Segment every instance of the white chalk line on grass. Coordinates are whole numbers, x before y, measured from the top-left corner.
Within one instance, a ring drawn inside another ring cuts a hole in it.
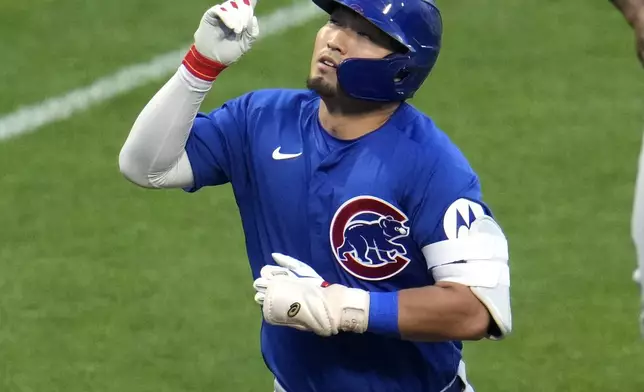
[[[51,123],[69,118],[76,113],[126,93],[169,74],[177,69],[188,48],[188,45],[179,49],[159,55],[146,62],[127,66],[110,75],[101,78],[87,86],[72,90],[62,95],[49,98],[39,103],[20,107],[13,112],[0,116],[0,141],[36,130],[41,127]],[[260,33],[260,39],[280,33],[297,26],[302,25],[320,14],[320,10],[311,2],[304,2],[281,8],[266,16],[259,17]]]

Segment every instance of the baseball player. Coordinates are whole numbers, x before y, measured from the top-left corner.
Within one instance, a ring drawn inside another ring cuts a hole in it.
[[[635,270],[633,276],[634,281],[640,286],[641,300],[641,307],[639,321],[641,336],[644,337],[644,285],[642,282],[644,275],[644,144],[640,153],[638,171],[636,182],[631,224],[631,229],[632,237],[635,247],[638,266]],[[644,0],[610,0],[623,15],[635,33],[635,41],[636,53],[641,63],[644,65]]]
[[[177,71],[140,112],[120,153],[120,171],[131,181],[145,188],[182,188],[187,192],[231,182],[241,216],[253,279],[254,296],[263,316],[261,340],[262,357],[275,378],[274,390],[287,392],[378,391],[433,392],[472,391],[462,359],[463,340],[498,339],[511,332],[510,280],[507,239],[482,199],[479,179],[461,152],[430,118],[406,102],[422,85],[435,64],[441,46],[442,24],[440,13],[433,0],[313,0],[329,17],[315,38],[307,89],[276,89],[251,91],[206,114],[199,107],[218,77],[250,49],[260,32],[251,0],[231,0],[208,9],[194,35],[194,42]]]

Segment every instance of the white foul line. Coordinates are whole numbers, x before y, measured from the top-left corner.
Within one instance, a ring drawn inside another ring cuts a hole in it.
[[[158,79],[176,70],[187,50],[188,46],[157,56],[147,62],[124,67],[113,74],[99,79],[87,86],[76,89],[62,95],[50,98],[36,104],[20,107],[16,111],[0,116],[0,141],[22,134],[34,131],[40,127],[56,121],[67,119],[77,112],[82,111]],[[260,32],[260,38],[265,38],[303,24],[319,15],[319,9],[311,2],[306,2],[278,9],[268,16],[259,18]]]

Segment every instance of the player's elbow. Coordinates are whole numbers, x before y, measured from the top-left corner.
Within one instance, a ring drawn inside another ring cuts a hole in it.
[[[489,331],[494,322],[486,308],[481,304],[473,305],[465,321],[462,332],[463,340],[469,340],[474,341],[481,340],[489,336]]]
[[[461,340],[475,341],[483,339],[488,336],[488,331],[490,327],[491,319],[487,309],[479,301],[473,301],[463,300],[460,305],[460,316],[455,329],[454,334]]]
[[[452,298],[456,301],[453,303],[454,319],[454,326],[453,333],[458,340],[470,340],[474,341],[483,339],[489,336],[489,331],[494,322],[486,306],[474,296],[468,287],[454,283],[440,282],[436,285],[450,291]]]
[[[132,183],[145,188],[155,188],[153,184],[149,181],[149,177],[147,171],[139,161],[132,153],[128,151],[127,146],[124,146],[120,151],[118,163],[121,174]]]
[[[484,296],[480,295],[480,291],[473,288],[473,292],[478,292],[476,304],[473,303],[473,308],[470,313],[468,321],[469,327],[467,332],[470,337],[468,340],[480,340],[486,338],[494,340],[500,340],[510,334],[512,329],[511,314],[509,301],[504,301],[503,298],[499,299],[494,303]],[[508,305],[503,307],[504,311],[500,311],[501,305]]]

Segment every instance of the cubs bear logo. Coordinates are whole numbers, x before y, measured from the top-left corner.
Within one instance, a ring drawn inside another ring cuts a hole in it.
[[[410,259],[406,257],[407,251],[399,241],[410,234],[410,229],[405,225],[409,219],[398,209],[384,200],[370,196],[359,196],[346,201],[336,212],[330,225],[330,243],[336,259],[345,270],[358,278],[375,281],[387,279],[401,272],[409,263]]]
[[[352,4],[347,4],[349,8],[350,8],[354,11],[360,15],[364,15],[364,11],[362,7],[358,4],[350,3]]]

